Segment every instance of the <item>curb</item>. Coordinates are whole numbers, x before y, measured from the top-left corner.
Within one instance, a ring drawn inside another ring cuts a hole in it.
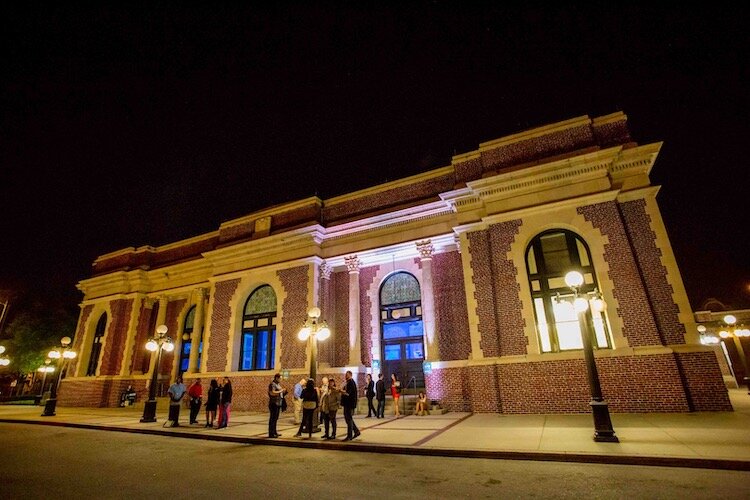
[[[359,452],[456,458],[475,458],[499,460],[517,460],[630,465],[750,471],[750,461],[741,460],[679,457],[592,454],[568,452],[497,451],[487,450],[466,450],[442,448],[425,448],[353,442],[348,443],[325,441],[293,441],[254,437],[246,437],[223,435],[209,435],[157,429],[138,429],[92,424],[0,418],[0,423],[13,423],[50,426],[176,437],[190,439],[258,445]]]

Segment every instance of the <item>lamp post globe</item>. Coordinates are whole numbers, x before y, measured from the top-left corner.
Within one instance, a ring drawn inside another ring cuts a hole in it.
[[[58,372],[56,381],[51,385],[50,394],[50,398],[46,401],[44,410],[41,416],[55,416],[57,399],[57,395],[61,381],[63,372],[67,362],[77,357],[77,353],[69,347],[72,341],[71,337],[65,336],[60,341],[61,347],[50,351],[47,357],[57,360],[57,368]]]

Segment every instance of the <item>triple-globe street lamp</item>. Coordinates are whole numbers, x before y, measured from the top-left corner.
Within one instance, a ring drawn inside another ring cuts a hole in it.
[[[320,319],[321,311],[318,307],[313,307],[308,312],[308,318],[298,334],[299,340],[308,342],[310,346],[310,377],[317,385],[317,367],[318,341],[323,341],[330,337],[331,332],[324,320]],[[319,432],[318,412],[314,413],[313,432]]]
[[[607,403],[603,397],[597,368],[594,356],[592,338],[594,334],[593,330],[590,326],[586,313],[589,308],[600,312],[607,308],[602,296],[595,288],[592,292],[582,292],[581,288],[584,283],[584,277],[579,271],[570,271],[565,276],[565,283],[573,291],[573,298],[572,303],[568,302],[576,311],[581,331],[584,355],[591,395],[590,405],[594,421],[595,431],[593,439],[598,442],[619,442],[612,425]],[[556,301],[560,304],[566,302],[558,297]]]
[[[77,354],[70,346],[72,339],[66,336],[61,339],[61,347],[52,350],[48,353],[48,357],[53,360],[57,360],[57,365],[58,373],[56,381],[51,385],[50,398],[46,401],[44,410],[41,416],[55,416],[55,412],[57,400],[57,395],[63,372],[67,362],[76,358]]]
[[[699,325],[698,329],[702,336],[701,342],[708,345],[717,344],[720,342],[726,342],[729,337],[733,339],[734,345],[743,368],[744,374],[743,380],[748,388],[748,393],[750,396],[750,372],[748,372],[748,362],[742,344],[741,339],[745,337],[750,337],[750,330],[741,326],[737,327],[737,318],[731,314],[727,314],[722,318],[723,324],[718,334],[719,338],[711,335],[705,335],[707,328],[703,325]]]
[[[156,421],[156,408],[157,404],[156,397],[156,386],[162,351],[171,352],[174,350],[174,344],[169,336],[167,336],[168,328],[166,325],[161,325],[156,328],[156,334],[153,338],[149,339],[145,345],[146,349],[157,355],[153,367],[152,375],[149,390],[149,397],[144,406],[144,412],[140,422],[145,423]]]

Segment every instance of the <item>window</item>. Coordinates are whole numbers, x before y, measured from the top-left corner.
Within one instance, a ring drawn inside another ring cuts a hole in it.
[[[540,234],[533,239],[526,252],[526,261],[538,334],[542,352],[558,352],[583,348],[581,325],[576,312],[565,303],[558,303],[555,299],[559,296],[562,300],[572,298],[572,293],[565,283],[564,276],[569,270],[578,270],[585,276],[581,292],[591,292],[597,288],[595,273],[588,248],[583,240],[568,230],[552,230]],[[603,312],[593,311],[589,308],[586,314],[586,321],[595,334],[593,345],[598,348],[610,348],[611,344]]]
[[[180,352],[179,371],[181,374],[187,371],[189,367],[189,360],[192,347],[192,342],[191,337],[194,330],[194,323],[196,308],[196,306],[192,306],[188,312],[185,319],[183,329],[183,336],[182,348]],[[198,358],[197,365],[200,366],[200,360],[202,353],[203,342],[201,341],[198,347]]]
[[[264,285],[255,289],[250,295],[245,305],[243,316],[242,332],[240,345],[239,370],[243,371],[256,370],[266,370],[274,368],[276,323],[276,296],[272,288],[268,285]]]
[[[104,336],[107,322],[107,316],[105,312],[100,318],[97,324],[91,349],[86,376],[95,376],[98,367],[101,348],[102,337]]]

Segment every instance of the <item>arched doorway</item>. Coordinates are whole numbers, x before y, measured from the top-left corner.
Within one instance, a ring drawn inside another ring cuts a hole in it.
[[[418,389],[424,388],[425,384],[423,368],[424,354],[424,334],[420,288],[418,281],[412,274],[401,271],[390,275],[382,284],[380,290],[381,352],[382,372],[388,386],[392,372],[396,374],[404,389],[414,387]],[[409,384],[413,377],[414,381]]]

